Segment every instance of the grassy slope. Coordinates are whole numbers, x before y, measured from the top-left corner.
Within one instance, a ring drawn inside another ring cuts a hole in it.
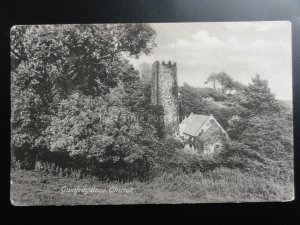
[[[150,182],[144,183],[136,181],[125,183],[111,183],[98,181],[91,179],[84,179],[78,180],[71,178],[67,178],[47,175],[42,177],[38,172],[33,171],[13,170],[11,174],[11,200],[13,205],[73,205],[102,204],[137,204],[178,203],[230,202],[255,201],[272,201],[293,200],[293,184],[275,181],[240,173],[238,170],[218,169],[204,175],[200,173],[187,175],[181,174],[180,175],[166,174],[156,178]],[[125,188],[134,188],[134,192],[130,193],[89,193],[85,194],[81,193],[76,194],[70,193],[61,194],[61,188],[66,185],[68,188],[85,187],[89,188],[94,187],[101,189],[114,187]]]
[[[87,179],[78,180],[71,178],[65,178],[53,176],[45,176],[41,179],[39,173],[34,171],[24,171],[20,170],[11,172],[11,200],[13,205],[71,205],[102,204],[121,204],[150,203],[155,203],[174,202],[175,199],[179,202],[193,202],[194,200],[188,196],[184,195],[183,193],[173,192],[169,192],[149,186],[140,182],[132,182],[123,184],[117,182],[113,183],[109,183]],[[124,188],[134,188],[134,193],[89,193],[85,194],[81,193],[76,194],[68,193],[61,194],[61,188],[66,185],[68,188],[85,187],[96,187],[100,189],[115,187]]]

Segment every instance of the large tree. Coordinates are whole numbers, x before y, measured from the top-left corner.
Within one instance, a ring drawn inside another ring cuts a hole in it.
[[[187,116],[192,112],[196,114],[201,114],[203,111],[204,106],[202,94],[197,88],[191,86],[186,83],[185,82],[181,88],[180,86],[179,95],[179,111],[180,119],[183,119],[185,115],[186,116]]]
[[[280,108],[278,101],[275,99],[275,95],[271,92],[271,90],[268,85],[268,81],[260,78],[260,75],[257,74],[253,79],[252,77],[252,83],[249,84],[238,96],[238,98],[239,104],[242,109],[243,114],[247,115],[248,116],[253,116],[259,114],[269,114],[269,115],[273,113],[279,112]]]
[[[59,105],[57,115],[52,117],[51,123],[45,131],[46,135],[44,139],[51,151],[61,153],[66,152],[72,159],[80,157],[84,158],[90,162],[96,162],[99,168],[109,167],[109,171],[106,171],[107,175],[117,173],[127,168],[128,175],[137,172],[148,165],[146,155],[149,150],[147,146],[152,137],[153,130],[150,126],[146,127],[141,125],[137,119],[136,115],[127,108],[123,101],[126,94],[122,86],[115,88],[107,95],[103,97],[94,97],[81,95],[77,93],[72,94],[69,98],[62,101]]]
[[[231,100],[236,109],[237,113],[229,122],[230,127],[229,132],[231,136],[238,139],[242,139],[242,135],[245,130],[251,128],[251,119],[257,116],[269,115],[267,116],[269,117],[277,114],[281,112],[279,102],[275,99],[275,95],[271,91],[268,85],[268,81],[261,79],[259,75],[256,75],[252,80],[252,82],[237,95]]]
[[[76,92],[80,92],[84,95],[101,96],[109,93],[110,88],[117,87],[119,83],[131,83],[137,80],[138,74],[125,58],[124,54],[134,57],[138,57],[142,54],[149,54],[154,46],[155,32],[148,24],[104,24],[102,25],[53,25],[31,26],[16,26],[11,29],[11,36],[12,86],[12,147],[19,152],[22,157],[29,157],[44,145],[40,142],[46,128],[51,122],[51,117],[56,114],[61,101]]]
[[[109,92],[107,87],[116,86],[121,75],[127,72],[132,68],[127,68],[123,71],[128,63],[121,55],[125,53],[133,57],[138,57],[141,53],[149,54],[154,44],[155,31],[148,25],[144,24],[114,24],[106,25],[61,25],[29,26],[17,26],[12,28],[11,33],[11,55],[13,63],[12,71],[16,71],[18,79],[22,80],[24,84],[30,85],[37,82],[41,83],[40,78],[49,77],[51,83],[65,95],[71,93],[73,89],[79,89],[86,94],[96,95]]]

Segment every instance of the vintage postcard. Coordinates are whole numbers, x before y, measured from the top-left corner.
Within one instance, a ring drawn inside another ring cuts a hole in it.
[[[291,23],[286,21],[251,22],[151,23],[56,25],[15,25],[11,30],[11,204],[19,206],[42,205],[158,204],[290,201],[294,199],[293,119],[292,86]]]

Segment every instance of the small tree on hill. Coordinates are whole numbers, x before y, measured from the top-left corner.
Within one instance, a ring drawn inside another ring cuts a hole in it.
[[[213,87],[214,90],[217,91],[217,86],[220,85],[221,87],[221,93],[225,95],[228,94],[229,94],[234,90],[238,92],[239,91],[244,87],[242,84],[237,81],[234,81],[231,76],[224,72],[221,72],[217,73],[212,73],[207,79],[205,83],[205,84],[210,83],[212,83]]]

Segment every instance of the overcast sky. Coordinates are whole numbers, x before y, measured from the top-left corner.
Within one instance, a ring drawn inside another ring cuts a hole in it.
[[[136,67],[143,62],[151,64],[156,60],[173,61],[177,63],[178,75],[178,81],[180,85],[185,82],[193,86],[198,86],[203,87],[208,85],[203,84],[210,73],[223,71],[227,73],[237,80],[245,84],[249,83],[256,73],[260,74],[263,79],[267,79],[272,90],[278,99],[287,100],[292,100],[292,77],[291,54],[291,27],[289,22],[227,22],[225,23],[162,23],[150,24],[156,32],[156,40],[157,46],[154,50],[153,54],[149,56],[142,56],[137,60],[131,60]]]

